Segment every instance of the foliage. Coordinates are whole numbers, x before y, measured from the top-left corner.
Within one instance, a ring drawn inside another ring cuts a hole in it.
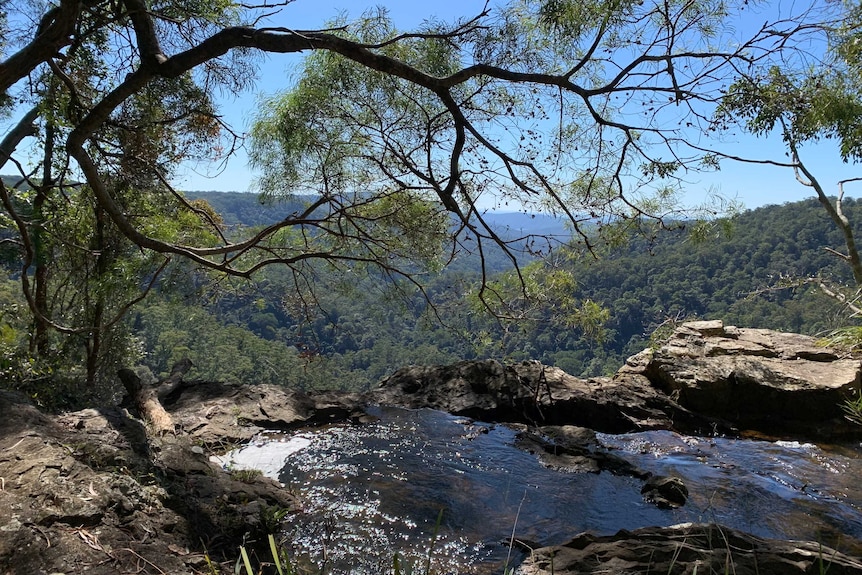
[[[5,244],[16,247],[4,261],[20,282],[30,319],[26,352],[38,362],[58,368],[47,374],[49,381],[60,373],[87,382],[87,396],[112,399],[116,368],[138,360],[135,342],[121,320],[127,311],[150,291],[168,262],[154,251],[144,251],[117,228],[98,194],[108,188],[118,209],[146,234],[161,241],[210,245],[218,238],[218,219],[202,205],[177,201],[163,185],[181,161],[210,156],[221,129],[210,98],[215,82],[205,89],[207,77],[219,68],[214,62],[203,75],[180,74],[160,77],[139,87],[120,102],[88,150],[100,157],[97,187],[80,184],[81,174],[73,165],[66,142],[102,99],[122,82],[119,71],[133,64],[115,24],[121,20],[141,22],[126,8],[96,2],[82,13],[76,2],[62,2],[46,14],[28,14],[27,10],[49,9],[35,5],[2,6],[12,11],[15,33],[9,38],[20,56],[44,39],[62,42],[42,60],[18,61],[13,55],[0,70],[32,70],[25,85],[6,82],[3,89],[13,88],[18,107],[31,106],[4,139],[0,164],[10,160],[18,172],[14,186],[0,189],[4,210],[0,223]],[[228,2],[160,2],[151,13],[158,23],[154,31],[165,33],[168,45],[176,46],[236,21]],[[36,158],[30,167],[13,155],[21,140],[37,135]],[[74,43],[54,30],[79,23]],[[28,20],[53,30],[21,30]],[[53,60],[54,52],[67,45],[60,59]]]
[[[856,424],[862,425],[862,394],[860,396],[854,399],[848,399],[842,407],[843,407],[845,413],[845,417]]]
[[[862,327],[858,326],[844,326],[830,331],[822,340],[823,345],[853,352],[859,352],[862,348]]]
[[[775,129],[779,130],[787,143],[794,148],[806,142],[817,142],[822,139],[832,139],[838,141],[841,157],[846,161],[862,160],[862,101],[859,96],[860,81],[858,72],[862,63],[858,43],[862,12],[857,4],[846,3],[842,13],[833,15],[834,24],[814,32],[827,38],[826,50],[816,59],[795,58],[781,65],[762,66],[738,79],[728,90],[719,109],[718,119],[727,122],[730,115],[738,115],[748,130],[759,135],[765,135]],[[836,9],[833,5],[826,10]]]
[[[231,478],[237,481],[245,483],[253,483],[263,475],[262,471],[255,469],[235,469],[230,471]]]
[[[27,352],[27,324],[24,311],[26,303],[17,288],[17,282],[6,280],[0,283],[0,376],[4,381],[13,382],[18,385],[25,381],[31,380],[38,375],[34,360]]]
[[[538,237],[502,237],[484,215],[485,206],[513,203],[563,216],[582,245],[571,254],[596,254],[606,232],[612,242],[630,230],[651,233],[679,215],[680,173],[714,167],[712,152],[702,146],[710,115],[725,85],[819,47],[809,43],[812,31],[831,30],[837,20],[853,35],[856,10],[838,6],[823,19],[814,10],[771,22],[744,37],[724,32],[746,16],[749,2],[586,1],[550,0],[512,1],[448,23],[431,20],[408,32],[397,29],[383,9],[373,9],[354,21],[338,21],[320,30],[297,31],[265,21],[281,8],[222,0],[93,0],[61,0],[52,4],[2,2],[0,85],[10,128],[0,143],[0,169],[9,166],[27,187],[0,186],[4,245],[11,248],[9,276],[19,281],[30,315],[28,353],[35,357],[61,356],[66,365],[82,362],[90,387],[106,385],[115,366],[135,359],[136,342],[121,319],[155,289],[169,292],[171,269],[193,274],[193,282],[259,279],[267,266],[282,266],[281,287],[300,308],[311,308],[321,279],[336,279],[339,287],[367,277],[396,286],[416,317],[432,317],[436,311],[413,297],[442,265],[469,251],[478,254],[482,280],[490,279],[489,259],[504,253],[517,268],[501,295],[521,281],[518,310],[530,311],[529,297],[549,297],[537,307],[558,306],[546,316],[563,328],[575,324],[594,330],[604,315],[600,299],[571,293],[578,277],[563,269],[553,271],[550,292],[518,269],[522,248],[543,256],[555,241]],[[293,88],[264,102],[252,133],[250,156],[260,171],[264,202],[288,198],[295,209],[271,225],[227,228],[215,209],[191,202],[170,183],[182,163],[217,163],[235,155],[240,131],[226,124],[216,104],[219,91],[235,94],[252,86],[257,54],[305,53]],[[259,332],[270,338],[281,329],[262,311],[254,320]],[[448,293],[445,303],[468,315],[456,293]],[[429,344],[421,353],[439,358],[449,353]],[[534,349],[516,345],[512,355],[533,353]]]
[[[838,141],[841,159],[846,162],[862,160],[862,100],[860,96],[860,52],[853,46],[857,42],[862,14],[857,6],[849,3],[842,5],[826,5],[826,11],[842,6],[843,10],[834,25],[813,29],[812,33],[825,39],[823,53],[816,59],[796,56],[778,65],[759,64],[740,76],[726,91],[716,112],[718,126],[741,126],[746,131],[763,137],[777,131],[783,139],[789,160],[739,158],[731,155],[736,160],[769,163],[793,169],[798,183],[812,188],[823,208],[843,234],[845,253],[838,252],[852,270],[857,288],[862,286],[862,258],[856,245],[854,226],[843,210],[844,184],[859,178],[838,182],[837,197],[829,197],[823,186],[804,160],[802,147],[825,139]],[[838,300],[846,300],[849,296],[839,288],[824,285],[823,292],[834,294]]]
[[[858,353],[862,348],[862,327],[858,326],[843,326],[829,332],[822,340],[823,345],[845,350],[851,353]],[[846,418],[855,423],[862,425],[862,394],[857,394],[857,396],[848,398],[842,406]]]
[[[502,323],[504,333],[511,331],[563,332],[578,329],[588,338],[600,344],[604,336],[604,326],[609,318],[609,311],[589,298],[583,299],[578,297],[578,286],[572,266],[563,258],[552,260],[544,260],[531,263],[518,270],[504,273],[486,285],[480,284],[474,300],[481,302],[479,308],[490,307]]]
[[[354,285],[317,294],[314,307],[300,308],[292,304],[292,278],[272,269],[252,286],[213,293],[207,308],[198,308],[190,301],[143,306],[134,325],[146,354],[144,361],[155,373],[166,372],[173,361],[188,355],[196,364],[195,376],[252,383],[272,382],[307,388],[367,389],[398,368],[412,364],[443,364],[465,359],[490,357],[511,360],[537,359],[577,375],[592,376],[614,373],[626,358],[649,346],[650,333],[681,318],[722,319],[730,324],[812,334],[822,333],[844,322],[843,306],[820,293],[815,284],[797,281],[817,274],[836,285],[851,281],[843,262],[822,248],[840,244],[841,237],[814,200],[764,208],[740,214],[729,224],[732,232],[694,243],[684,230],[658,234],[651,243],[636,236],[616,250],[607,251],[600,262],[592,263],[558,254],[548,269],[545,263],[526,263],[524,284],[539,292],[539,299],[512,298],[508,311],[520,311],[526,321],[501,322],[504,307],[496,317],[486,314],[475,298],[483,283],[476,267],[459,261],[426,279],[423,292],[390,292],[376,274],[355,277]],[[583,302],[594,302],[596,313],[609,315],[593,323],[601,327],[602,341],[567,323],[566,315],[582,313]],[[521,298],[520,286],[511,268],[484,282],[491,289],[508,289]],[[338,286],[341,279],[335,271],[323,271],[318,279],[327,285]],[[847,201],[847,214],[856,217],[862,207],[855,201]],[[556,281],[543,282],[545,271]],[[255,204],[254,196],[245,196],[246,203]]]
[[[720,112],[722,119],[729,114],[743,118],[747,129],[757,135],[766,136],[778,128],[786,141],[796,144],[823,139],[836,139],[840,144],[840,154],[845,161],[862,158],[862,105],[852,81],[832,70],[810,74],[795,74],[774,65],[761,77],[743,78],[731,86],[724,98]]]

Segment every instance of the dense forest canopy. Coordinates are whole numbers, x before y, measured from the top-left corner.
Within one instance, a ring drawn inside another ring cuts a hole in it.
[[[371,9],[354,21],[322,22],[319,31],[269,26],[268,17],[292,2],[251,4],[219,0],[61,0],[43,3],[0,3],[0,109],[6,127],[0,146],[0,169],[14,177],[0,185],[3,256],[20,297],[4,286],[4,369],[33,379],[81,365],[83,381],[110,384],[117,366],[140,354],[133,331],[147,327],[129,316],[149,295],[171,293],[197,298],[215,284],[228,293],[275,273],[283,299],[304,309],[314,307],[321,279],[348,287],[371,280],[379,297],[409,301],[415,289],[422,300],[462,306],[490,307],[502,322],[537,322],[551,308],[559,329],[578,328],[598,334],[607,312],[594,298],[577,296],[569,258],[602,255],[604,243],[627,240],[634,231],[649,235],[683,217],[675,198],[687,175],[738,158],[721,150],[721,135],[739,125],[758,134],[782,121],[788,146],[825,137],[840,139],[849,159],[855,157],[859,9],[836,2],[817,3],[790,13],[766,10],[764,23],[751,26],[752,3],[705,0],[515,0],[448,22],[430,20],[410,31],[399,30],[381,9]],[[305,53],[301,72],[292,88],[262,104],[247,143],[264,202],[286,201],[291,209],[269,225],[232,228],[208,202],[187,197],[170,184],[178,167],[189,161],[222,161],[244,143],[240,128],[226,124],[217,107],[215,95],[260,89],[255,58],[263,54]],[[527,256],[548,256],[557,239],[500,235],[482,210],[489,196],[565,218],[576,244],[543,264],[526,264]],[[477,254],[479,274],[466,303],[455,284],[433,284],[440,270],[466,253]],[[820,98],[800,100],[807,110],[781,115],[772,82],[776,69]],[[493,278],[489,264],[500,252],[514,265],[510,276]],[[781,165],[806,173],[796,153]],[[484,337],[492,332],[473,324],[466,330]],[[813,68],[821,73],[819,83],[805,83]]]
[[[411,299],[389,297],[373,274],[358,285],[322,296],[321,307],[312,317],[299,312],[289,301],[289,281],[273,269],[251,289],[210,294],[208,301],[154,297],[131,315],[144,352],[142,363],[155,373],[165,373],[176,360],[190,356],[196,364],[195,376],[251,382],[287,383],[295,387],[365,389],[398,368],[410,364],[435,364],[475,358],[538,359],[577,375],[592,376],[614,373],[627,357],[649,346],[654,329],[688,319],[721,319],[729,324],[820,335],[847,322],[847,309],[804,278],[820,277],[836,285],[853,285],[850,268],[824,248],[841,245],[842,237],[816,200],[764,207],[735,216],[727,233],[696,243],[685,230],[666,231],[650,242],[634,235],[630,244],[608,252],[598,261],[571,259],[562,265],[578,280],[574,289],[578,299],[589,299],[608,311],[600,333],[587,333],[577,328],[563,328],[549,319],[555,309],[548,305],[530,320],[507,326],[479,311],[471,297],[481,280],[478,265],[450,266],[426,281],[430,302],[418,294]],[[255,203],[254,197],[236,194],[225,217],[231,219]],[[857,221],[862,215],[862,203],[847,201],[847,213]],[[445,325],[429,314],[430,304],[445,310]]]

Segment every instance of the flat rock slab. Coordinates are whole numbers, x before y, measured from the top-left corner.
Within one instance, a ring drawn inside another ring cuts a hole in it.
[[[568,575],[649,573],[664,574],[717,574],[732,573],[736,575],[809,575],[828,573],[832,575],[862,575],[862,561],[813,542],[785,541],[765,539],[714,524],[686,524],[671,527],[651,527],[630,531],[622,530],[614,535],[604,536],[582,533],[563,545],[545,547],[532,551],[516,572],[521,575]]]
[[[176,424],[196,442],[213,449],[228,449],[248,441],[263,431],[293,429],[303,426],[324,424],[337,421],[358,420],[365,416],[363,397],[359,394],[341,393],[320,393],[313,395],[279,386],[265,385],[247,386],[208,382],[187,382],[166,405]]]
[[[675,399],[682,407],[699,414],[724,420],[740,430],[750,430],[770,435],[785,435],[830,440],[858,437],[861,428],[846,420],[842,407],[847,400],[858,397],[862,383],[862,360],[820,345],[814,337],[764,330],[725,326],[719,321],[685,323],[676,329],[665,343],[656,349],[649,349],[631,358],[617,376],[643,375],[656,387]]]
[[[530,361],[508,366],[493,360],[466,361],[444,366],[412,366],[398,370],[380,383],[379,387],[368,394],[368,402],[408,408],[431,408],[488,421],[515,422],[539,425],[574,425],[610,433],[619,433],[658,429],[683,429],[689,433],[715,431],[715,423],[711,418],[701,417],[679,405],[664,392],[654,387],[646,377],[633,373],[619,378],[577,378],[557,368]]]

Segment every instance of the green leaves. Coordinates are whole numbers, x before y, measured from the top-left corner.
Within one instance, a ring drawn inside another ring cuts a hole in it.
[[[501,278],[490,282],[486,289],[474,295],[478,307],[486,306],[505,323],[522,324],[522,329],[543,331],[579,329],[588,337],[600,342],[604,334],[604,324],[609,320],[609,312],[595,301],[577,296],[579,289],[571,265],[552,266],[540,260],[522,267],[519,274],[514,271],[502,274]]]
[[[608,1],[594,0],[544,0],[539,2],[537,11],[538,21],[542,27],[552,32],[558,37],[577,40],[587,31],[605,28],[612,21],[619,21],[621,16],[630,11],[631,7],[639,4],[628,0],[612,0]]]
[[[266,194],[281,195],[296,191],[311,191],[332,195],[360,190],[367,196],[377,191],[423,186],[417,169],[427,173],[429,162],[438,163],[434,140],[452,138],[444,133],[450,129],[441,119],[442,104],[430,93],[390,75],[371,70],[332,52],[317,52],[307,57],[295,89],[266,102],[252,129],[250,160],[262,172],[261,185]],[[430,74],[450,73],[456,65],[453,49],[441,39],[411,40],[387,44],[396,34],[383,13],[374,18],[366,17],[353,29],[357,41],[386,44],[379,50],[385,55],[397,58]]]
[[[234,0],[161,0],[152,3],[151,10],[161,18],[175,23],[196,20],[222,25],[237,24],[240,8]]]
[[[451,129],[442,116],[442,105],[431,93],[388,74],[371,70],[332,52],[317,52],[307,57],[295,88],[264,103],[252,130],[250,157],[252,164],[263,172],[259,183],[265,196],[277,199],[300,193],[321,201],[308,217],[315,223],[291,239],[296,254],[318,250],[332,260],[345,259],[357,260],[350,265],[376,264],[388,269],[410,269],[410,262],[434,269],[439,265],[442,247],[449,236],[449,220],[436,198],[435,183],[428,180],[428,172],[448,173],[448,158],[441,155],[437,143],[451,140]],[[372,11],[347,29],[346,34],[360,42],[380,45],[380,52],[401,59],[429,73],[448,73],[454,69],[453,49],[442,39],[411,39],[389,43],[397,35],[383,11]]]
[[[862,52],[859,47],[859,23],[862,19],[862,12],[859,7],[849,6],[843,13],[838,25],[831,27],[821,23],[821,32],[828,36],[830,44],[821,59],[813,66],[793,67],[792,63],[771,66],[764,70],[743,75],[728,88],[715,115],[722,122],[731,122],[741,119],[745,128],[755,135],[766,136],[776,129],[790,146],[794,146],[831,138],[839,143],[843,161],[862,160],[862,82],[858,73],[862,68]]]

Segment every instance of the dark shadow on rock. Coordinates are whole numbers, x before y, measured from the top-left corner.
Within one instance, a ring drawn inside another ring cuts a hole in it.
[[[485,421],[523,423],[534,426],[553,425],[573,425],[608,433],[623,433],[659,429],[675,430],[687,433],[707,435],[732,432],[731,426],[716,418],[697,414],[680,405],[672,398],[652,385],[647,378],[639,374],[627,374],[619,377],[582,379],[570,375],[559,369],[536,362],[525,362],[507,366],[492,360],[461,362],[446,366],[413,366],[396,371],[368,395],[370,401],[386,405],[410,408],[432,408]]]
[[[826,573],[833,575],[862,575],[862,561],[813,542],[784,541],[761,538],[714,524],[685,524],[671,527],[649,527],[632,531],[623,530],[605,537],[583,532],[565,544],[534,550],[518,570],[521,575],[569,575],[593,573],[733,573],[737,575],[811,575]]]

